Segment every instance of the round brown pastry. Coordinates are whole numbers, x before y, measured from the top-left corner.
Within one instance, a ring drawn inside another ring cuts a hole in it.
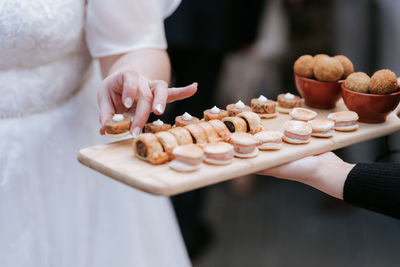
[[[350,59],[343,55],[337,55],[333,57],[337,59],[338,59],[342,65],[344,69],[344,72],[341,78],[342,79],[346,79],[350,74],[354,72],[354,68],[353,64],[350,60]]]
[[[217,132],[211,124],[207,122],[200,122],[198,125],[204,129],[207,136],[209,142],[211,143],[220,141],[221,139],[218,134]],[[225,126],[222,122],[221,123]],[[226,127],[225,129],[227,130]]]
[[[315,61],[316,60],[320,58],[329,58],[330,56],[326,54],[318,54],[314,56]]]
[[[294,66],[294,72],[299,75],[305,77],[312,78],[313,76],[313,70],[315,62],[315,60],[313,56],[309,55],[305,55],[301,56],[295,61]]]
[[[227,142],[231,141],[230,140],[231,133],[225,124],[220,120],[211,120],[207,122],[207,123],[211,125],[222,139]]]
[[[207,136],[205,131],[202,127],[197,124],[190,124],[184,127],[184,128],[188,130],[191,135],[193,142],[193,144],[197,144],[200,145],[204,144],[208,142]]]
[[[246,122],[243,118],[237,117],[225,117],[222,121],[226,126],[231,133],[238,132],[247,132],[247,127]]]
[[[155,135],[151,133],[143,133],[133,140],[133,148],[135,156],[141,159],[149,162],[153,164],[162,164],[168,161],[169,157],[164,151],[162,146]]]
[[[185,112],[184,114],[175,118],[175,124],[176,126],[180,126],[182,127],[190,124],[197,123],[200,121],[199,119],[195,117],[190,115],[189,113]]]
[[[235,116],[240,113],[244,111],[251,111],[251,108],[243,103],[240,99],[237,103],[233,104],[231,104],[227,105],[226,109],[228,112],[229,116]]]
[[[129,131],[131,124],[131,120],[129,116],[126,116],[122,114],[116,114],[111,118],[105,121],[105,134],[110,137],[115,138],[120,138],[129,135]]]
[[[172,153],[173,149],[179,145],[175,136],[171,134],[172,133],[166,131],[162,131],[155,134],[157,138],[162,146],[165,153],[166,152],[168,155],[170,160],[174,158]]]
[[[338,59],[330,57],[323,57],[316,59],[314,67],[314,75],[317,80],[328,82],[335,82],[341,79],[342,76],[344,72],[344,69],[342,65]]]
[[[270,100],[265,97],[262,95],[260,95],[259,98],[255,98],[251,99],[251,108],[253,112],[257,113],[260,118],[265,119],[273,118],[277,116],[276,107],[276,105],[275,101]]]
[[[167,131],[170,133],[175,136],[179,145],[192,144],[193,142],[193,140],[191,135],[188,130],[182,127],[174,127]]]
[[[207,121],[215,119],[220,120],[223,118],[228,116],[228,111],[221,109],[217,108],[219,107],[214,106],[213,108],[205,110],[204,113],[204,120]]]
[[[344,86],[348,89],[354,91],[362,93],[368,93],[369,91],[370,77],[366,74],[363,72],[356,72],[351,74],[346,78]]]
[[[278,112],[288,114],[293,108],[302,106],[301,105],[301,98],[298,96],[294,95],[290,93],[285,93],[287,94],[279,94],[277,100],[278,104],[277,108],[276,108]]]
[[[164,122],[159,119],[151,123],[146,123],[144,127],[144,132],[147,133],[155,133],[163,131],[167,131],[167,130],[171,129],[171,126],[172,125],[163,123]]]
[[[200,168],[203,158],[204,153],[202,149],[198,146],[193,144],[189,144],[187,145],[179,146],[174,149],[173,152],[175,159],[169,163],[170,168],[177,171],[182,172],[189,172],[194,171]]]
[[[390,94],[396,92],[398,89],[398,83],[396,74],[388,69],[384,69],[382,70],[376,71],[372,76],[370,81],[369,88],[370,93],[375,94]]]
[[[243,119],[246,123],[246,132],[248,132],[252,134],[254,134],[263,130],[263,128],[260,117],[255,113],[250,111],[246,111],[236,115],[239,117]]]

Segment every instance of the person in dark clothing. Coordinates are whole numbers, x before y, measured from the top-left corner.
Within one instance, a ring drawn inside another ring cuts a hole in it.
[[[297,181],[313,187],[329,195],[343,200],[347,203],[400,219],[400,164],[392,163],[363,163],[351,164],[343,161],[332,152],[328,152],[320,155],[307,157],[293,162],[261,171],[260,174],[274,176],[280,178]]]

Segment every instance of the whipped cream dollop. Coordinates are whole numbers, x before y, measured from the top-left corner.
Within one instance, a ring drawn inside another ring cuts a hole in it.
[[[192,120],[192,116],[188,113],[186,112],[182,115],[182,119],[186,121],[188,121]]]
[[[113,121],[116,122],[122,121],[124,118],[123,114],[115,114],[112,118]]]
[[[294,95],[290,93],[286,93],[284,97],[284,98],[288,100],[292,100],[296,97]]]
[[[158,118],[155,122],[154,120],[152,124],[156,126],[162,126],[164,124],[163,121],[162,121],[159,119]]]
[[[245,108],[245,105],[244,104],[240,99],[235,105],[236,108],[241,109]]]
[[[258,100],[260,103],[264,103],[268,100],[265,96],[261,95],[260,95],[258,99]]]
[[[210,109],[210,112],[214,114],[216,114],[220,113],[220,109],[218,107],[214,106],[214,107]]]

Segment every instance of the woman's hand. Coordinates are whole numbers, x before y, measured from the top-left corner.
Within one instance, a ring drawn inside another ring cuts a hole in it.
[[[354,166],[354,164],[350,164],[345,162],[331,152],[327,152],[316,156],[311,156],[295,161],[275,167],[261,171],[258,174],[274,176],[280,178],[297,181],[311,186],[337,198],[343,199],[343,186],[348,174]]]
[[[104,79],[98,91],[98,102],[100,110],[100,120],[101,126],[100,133],[104,135],[105,125],[105,121],[110,118],[116,113],[122,113],[129,112],[134,114],[134,119],[131,126],[131,132],[134,136],[139,135],[151,112],[160,115],[164,112],[166,104],[167,103],[186,98],[192,96],[197,90],[197,82],[185,87],[175,88],[168,88],[167,82],[160,80],[151,80],[144,76],[134,71],[125,71],[127,70],[114,73]]]

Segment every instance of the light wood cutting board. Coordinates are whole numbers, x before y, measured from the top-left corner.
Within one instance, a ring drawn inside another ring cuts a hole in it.
[[[167,164],[156,166],[138,159],[133,155],[132,144],[132,138],[103,145],[97,145],[79,150],[78,160],[83,164],[103,174],[137,189],[156,195],[170,196],[228,180],[305,157],[345,147],[357,143],[387,135],[400,130],[400,120],[394,112],[388,116],[386,123],[376,124],[368,124],[360,123],[359,129],[354,132],[335,132],[334,136],[328,139],[312,138],[309,144],[303,145],[293,145],[284,143],[282,149],[278,151],[260,151],[256,158],[248,159],[234,159],[232,164],[225,166],[215,166],[203,164],[198,171],[191,173],[181,173],[171,170]],[[263,120],[264,128],[268,130],[282,130],[283,123],[290,119],[289,115],[279,114],[276,119]],[[329,112],[347,110],[342,100],[340,100],[335,110],[316,110],[319,118],[325,118]]]

